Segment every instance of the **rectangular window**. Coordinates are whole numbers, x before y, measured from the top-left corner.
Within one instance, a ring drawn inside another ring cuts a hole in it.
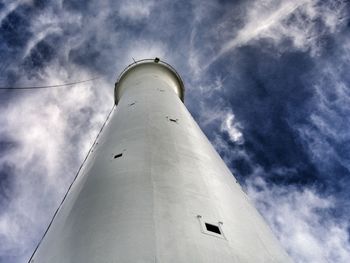
[[[197,215],[198,220],[199,220],[201,232],[207,235],[214,236],[219,238],[226,239],[224,232],[222,228],[223,222],[221,221],[217,221],[217,223],[213,223],[216,221],[208,221],[204,219],[203,219],[201,215]]]

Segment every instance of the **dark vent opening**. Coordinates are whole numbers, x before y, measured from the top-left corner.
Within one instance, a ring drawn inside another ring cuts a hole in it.
[[[173,122],[177,122],[179,120],[175,119],[170,119],[172,118],[168,119]]]
[[[207,231],[208,231],[221,235],[221,232],[219,227],[218,226],[206,223],[205,224]]]
[[[121,157],[123,154],[121,153],[116,155],[115,154],[114,159]]]

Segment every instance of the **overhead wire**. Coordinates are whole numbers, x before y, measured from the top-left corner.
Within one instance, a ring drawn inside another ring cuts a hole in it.
[[[43,240],[50,228],[54,220],[68,195],[69,192],[78,177],[79,174],[89,156],[97,142],[97,141],[113,111],[116,105],[114,104],[112,108],[108,114],[104,122],[95,139],[85,157],[76,174],[73,180],[59,205],[52,218],[42,237],[38,243],[28,262],[28,263],[32,263],[33,261],[32,260],[36,252]]]
[[[89,79],[67,83],[53,85],[35,86],[0,86],[0,90],[24,90],[41,89],[46,89],[60,87],[67,86],[71,86],[82,83],[89,82],[100,78],[102,77],[95,77]]]

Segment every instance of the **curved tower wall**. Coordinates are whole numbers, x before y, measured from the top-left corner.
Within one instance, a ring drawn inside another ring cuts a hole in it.
[[[163,62],[145,61],[133,65],[124,72],[116,85],[115,97],[117,106],[100,138],[43,240],[32,259],[36,263],[63,263],[165,262],[206,262],[210,263],[275,262],[291,262],[260,215],[252,205],[231,173],[187,110],[182,101],[184,92],[181,79],[173,69]]]

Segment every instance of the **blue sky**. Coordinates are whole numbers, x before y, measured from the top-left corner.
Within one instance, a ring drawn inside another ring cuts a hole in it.
[[[37,0],[9,1],[0,0],[0,86],[43,85],[58,84],[97,77],[101,79],[71,87],[46,90],[16,91],[0,90],[0,263],[26,262],[41,237],[113,103],[113,86],[118,74],[134,59],[159,57],[175,67],[184,80],[186,89],[185,104],[271,227],[285,249],[296,262],[350,262],[350,170],[350,5],[346,0],[298,0],[176,1],[134,0],[122,1],[74,0],[52,1]]]

